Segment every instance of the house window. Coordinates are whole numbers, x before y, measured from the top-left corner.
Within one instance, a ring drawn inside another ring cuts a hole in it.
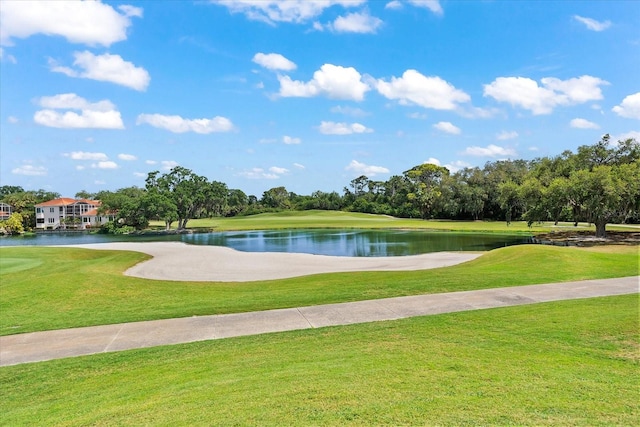
[[[51,213],[55,212],[55,208],[51,207],[50,210]]]
[[[48,218],[48,223],[51,224],[55,223],[55,218]]]
[[[44,218],[37,218],[36,221],[37,224],[44,224],[45,220],[44,222]]]
[[[36,208],[36,213],[44,213],[43,210],[43,208],[38,208],[40,207]]]

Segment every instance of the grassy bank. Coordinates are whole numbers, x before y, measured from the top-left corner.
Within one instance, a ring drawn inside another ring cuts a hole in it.
[[[639,416],[638,295],[580,300],[423,317],[401,320],[240,338],[106,354],[1,368],[0,425],[275,425],[591,425],[635,425]]]
[[[533,234],[565,229],[588,230],[595,232],[595,227],[586,223],[580,223],[577,227],[573,227],[573,223],[560,223],[556,226],[551,222],[536,223],[529,227],[525,221],[515,221],[507,225],[506,221],[465,221],[443,220],[427,220],[398,218],[382,215],[367,214],[352,212],[310,210],[312,211],[289,211],[273,213],[267,213],[242,217],[201,219],[193,219],[188,222],[188,228],[195,228],[212,229],[218,231],[253,230],[323,228],[408,229],[480,232],[527,233]],[[608,229],[637,231],[637,228],[615,225],[610,225]],[[153,221],[152,226],[162,228],[165,224]]]
[[[175,282],[140,279],[124,276],[122,271],[149,257],[140,253],[47,247],[1,247],[0,255],[0,334],[4,335],[45,330],[134,321],[251,311],[420,294],[501,287],[573,280],[638,275],[638,247],[604,247],[588,249],[527,245],[503,248],[486,253],[476,260],[456,266],[431,270],[402,272],[369,272],[322,274],[290,279],[242,283]]]

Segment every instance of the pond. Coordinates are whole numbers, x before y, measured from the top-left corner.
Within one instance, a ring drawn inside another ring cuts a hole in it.
[[[66,233],[50,233],[27,237],[0,237],[0,246],[33,245],[68,245],[115,242],[178,241],[190,244],[223,246],[246,252],[275,252],[308,253],[322,255],[367,257],[402,256],[444,251],[484,251],[506,246],[531,243],[531,237],[524,235],[514,235],[495,233],[472,233],[440,232],[413,230],[380,230],[298,229],[293,230],[237,231],[172,235],[118,236],[98,234]]]

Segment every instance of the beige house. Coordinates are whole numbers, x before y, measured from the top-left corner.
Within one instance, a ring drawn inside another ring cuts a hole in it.
[[[7,220],[11,215],[13,213],[12,208],[9,204],[4,203],[0,203],[0,221],[5,220]]]
[[[60,198],[41,203],[36,205],[36,230],[85,230],[93,228],[97,228],[115,218],[115,214],[99,214],[98,212],[101,202],[97,200]]]

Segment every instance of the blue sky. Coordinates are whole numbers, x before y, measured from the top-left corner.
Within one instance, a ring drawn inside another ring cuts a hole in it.
[[[143,185],[147,172],[181,166],[259,197],[269,188],[282,186],[301,195],[317,190],[341,192],[351,179],[364,174],[375,180],[385,180],[423,162],[437,163],[454,171],[467,166],[482,166],[488,161],[552,156],[597,141],[606,132],[615,140],[640,136],[640,1],[367,1],[363,0],[215,1],[0,1],[0,184],[55,191],[70,197],[80,190],[96,191]]]

